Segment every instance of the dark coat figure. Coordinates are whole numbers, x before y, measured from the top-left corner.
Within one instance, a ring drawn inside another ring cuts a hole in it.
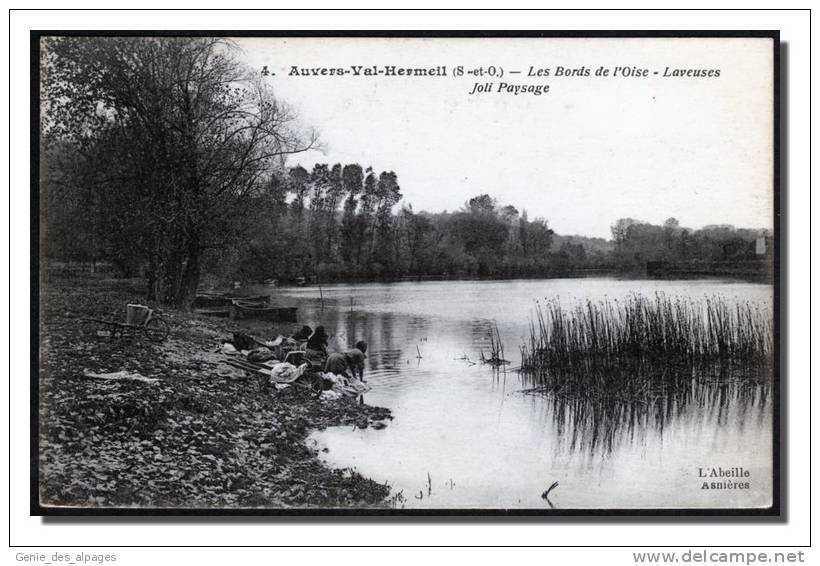
[[[310,326],[304,325],[300,330],[291,336],[292,339],[299,341],[305,341],[310,337],[313,332],[313,330]]]
[[[240,332],[234,332],[233,337],[232,344],[239,350],[251,350],[260,346],[265,346],[250,336],[244,333]]]
[[[326,355],[327,353],[328,337],[323,326],[317,326],[315,330],[308,339],[306,348],[319,351]]]
[[[305,350],[305,360],[309,362],[313,368],[321,369],[325,367],[327,356],[327,350],[328,338],[323,326],[317,326],[314,331],[308,339]]]

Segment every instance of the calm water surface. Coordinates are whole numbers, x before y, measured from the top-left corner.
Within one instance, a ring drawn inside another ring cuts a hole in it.
[[[290,301],[300,304],[300,323],[323,324],[331,335],[330,349],[343,349],[364,338],[369,344],[366,378],[373,390],[364,397],[367,403],[391,408],[394,418],[384,430],[336,428],[314,433],[311,438],[331,467],[353,468],[379,482],[388,482],[400,508],[538,508],[553,505],[557,508],[700,507],[768,506],[771,502],[771,387],[763,386],[748,390],[732,385],[714,386],[695,379],[682,400],[636,412],[626,407],[602,416],[583,403],[521,393],[529,385],[512,369],[520,363],[519,347],[526,338],[536,300],[559,298],[564,305],[589,299],[617,299],[633,293],[702,297],[718,294],[729,299],[771,305],[773,288],[769,285],[711,280],[647,281],[590,278],[576,279],[469,282],[422,282],[323,286],[324,310],[320,304],[318,287],[277,289],[276,293],[283,303]],[[748,490],[703,490],[698,468],[745,468],[750,474]],[[511,366],[506,372],[476,362],[489,350],[488,329],[497,323]],[[559,484],[546,502],[540,495],[556,480]]]

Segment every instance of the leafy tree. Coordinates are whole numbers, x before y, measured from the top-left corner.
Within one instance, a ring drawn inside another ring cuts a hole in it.
[[[330,183],[330,172],[327,164],[315,164],[310,175],[312,189],[310,205],[310,219],[308,233],[311,254],[316,264],[324,262],[326,256],[325,243],[328,230],[327,218],[328,214],[328,191]]]
[[[376,188],[376,203],[374,221],[374,238],[371,249],[371,258],[379,265],[390,270],[395,263],[394,246],[394,237],[392,209],[400,200],[402,195],[397,180],[397,176],[393,171],[380,173]]]
[[[462,212],[456,214],[455,223],[455,229],[459,240],[463,242],[465,252],[476,259],[478,275],[493,275],[503,256],[503,246],[507,239],[508,227],[499,217],[496,208],[496,202],[486,193],[472,198],[467,202]]]
[[[310,186],[310,182],[311,176],[309,172],[300,166],[295,166],[289,170],[289,190],[293,193],[294,197],[291,203],[291,209],[295,217],[301,222],[302,217]]]
[[[405,238],[407,254],[407,272],[414,274],[418,274],[426,266],[426,248],[429,236],[433,229],[433,225],[431,220],[426,214],[418,214],[413,211],[412,205],[407,205],[402,208],[401,213],[403,220],[403,226],[405,233]]]
[[[364,181],[364,186],[360,203],[360,207],[357,238],[356,264],[361,266],[369,261],[373,247],[375,230],[371,217],[373,214],[377,198],[377,178],[371,166],[366,169],[367,174]]]
[[[343,261],[350,264],[357,256],[358,245],[356,240],[359,236],[356,213],[358,205],[358,196],[362,192],[364,178],[362,166],[356,164],[352,164],[342,167],[342,181],[344,190],[348,195],[344,202],[340,236],[340,254]]]

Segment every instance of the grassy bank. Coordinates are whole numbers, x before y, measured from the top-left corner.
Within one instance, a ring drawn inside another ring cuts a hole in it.
[[[99,325],[77,321],[78,315],[124,320],[126,303],[142,301],[140,282],[87,279],[52,279],[41,292],[40,349],[40,497],[42,505],[109,507],[316,507],[383,506],[390,487],[372,481],[351,470],[332,470],[320,463],[317,451],[305,442],[312,430],[338,425],[364,428],[390,418],[388,410],[357,403],[350,399],[322,402],[309,393],[293,387],[278,391],[226,370],[215,350],[220,340],[243,323],[169,311],[161,313],[172,325],[171,337],[162,344],[153,344],[140,335],[115,338],[98,335]],[[97,380],[83,376],[85,370],[102,373],[124,370],[159,380],[155,382]],[[291,328],[265,324],[269,336]],[[261,325],[244,329],[260,333]]]

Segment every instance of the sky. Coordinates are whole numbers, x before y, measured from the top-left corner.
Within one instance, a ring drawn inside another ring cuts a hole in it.
[[[240,57],[255,70],[266,66],[274,74],[266,78],[277,96],[295,109],[303,126],[319,130],[323,149],[290,157],[289,164],[311,168],[314,163],[353,163],[396,172],[405,200],[418,211],[457,210],[472,196],[485,193],[534,217],[544,217],[557,233],[610,238],[610,226],[619,218],[629,217],[658,224],[672,216],[691,229],[713,224],[772,229],[772,53],[770,40],[760,39],[419,38],[239,38]],[[447,67],[447,77],[288,76],[292,66],[349,69],[353,66]],[[520,85],[549,85],[549,92],[539,96],[496,92],[501,82]],[[720,69],[720,77],[662,77],[665,68]],[[594,76],[600,66],[649,69],[649,77]],[[505,77],[452,76],[456,67],[504,70]],[[590,76],[554,76],[557,68],[589,70]],[[476,84],[493,83],[490,93],[470,94]],[[549,77],[528,76],[530,69],[550,69]]]

